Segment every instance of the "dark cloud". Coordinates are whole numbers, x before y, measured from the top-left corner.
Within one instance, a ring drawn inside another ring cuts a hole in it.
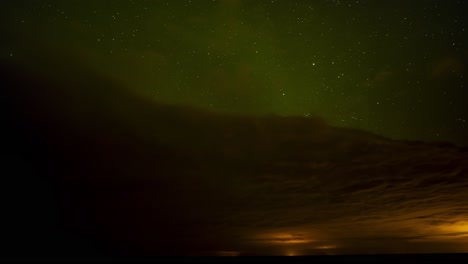
[[[5,196],[19,214],[10,214],[10,237],[21,237],[36,246],[42,236],[41,229],[57,240],[50,245],[68,247],[66,243],[126,254],[199,254],[206,251],[215,254],[308,254],[425,252],[448,251],[467,251],[463,247],[468,231],[468,193],[468,150],[450,144],[396,141],[362,131],[329,126],[325,121],[317,118],[216,114],[193,108],[160,104],[115,85],[105,78],[64,63],[57,67],[16,66],[8,63],[2,63],[2,110],[7,142],[4,152],[8,159],[5,165]]]

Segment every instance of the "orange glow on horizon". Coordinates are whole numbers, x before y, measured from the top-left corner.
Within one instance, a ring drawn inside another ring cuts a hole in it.
[[[322,245],[324,246],[319,246],[315,248],[317,249],[335,249],[338,247],[334,245]]]
[[[281,233],[277,234],[270,234],[258,236],[256,240],[260,242],[278,244],[302,244],[309,243],[313,242],[313,240],[302,234],[294,234]]]
[[[468,222],[464,221],[460,221],[454,224],[445,225],[441,226],[441,230],[444,231],[448,232],[461,233],[466,233],[468,236]]]

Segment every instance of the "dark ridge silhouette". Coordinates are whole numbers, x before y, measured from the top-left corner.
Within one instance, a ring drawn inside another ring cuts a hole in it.
[[[327,241],[340,244],[336,252],[375,246],[375,251],[399,250],[398,245],[389,249],[385,247],[387,231],[377,228],[390,222],[411,224],[404,228],[399,226],[389,230],[402,247],[408,246],[414,238],[424,239],[441,233],[421,235],[421,228],[456,222],[468,213],[466,188],[468,184],[468,151],[451,144],[396,141],[359,130],[332,127],[319,118],[265,116],[259,117],[212,113],[192,107],[165,105],[145,98],[98,75],[75,66],[51,64],[42,68],[25,64],[1,62],[1,107],[3,130],[2,198],[3,210],[2,238],[9,241],[6,245],[7,257],[94,256],[195,255],[201,253],[233,250],[261,254],[280,254],[253,237],[272,230],[311,225],[321,226],[322,231],[336,230],[323,236]],[[414,247],[417,252],[434,251],[435,246],[429,249]],[[310,249],[313,254],[322,252]]]

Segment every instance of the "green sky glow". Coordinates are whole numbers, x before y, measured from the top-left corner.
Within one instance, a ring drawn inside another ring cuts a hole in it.
[[[254,114],[273,113],[283,115],[321,116],[333,125],[359,128],[395,138],[425,140],[446,140],[465,144],[467,129],[467,58],[466,37],[467,23],[462,16],[467,4],[463,1],[277,1],[253,1],[228,0],[224,1],[43,1],[31,2],[13,1],[2,7],[1,30],[8,40],[1,45],[1,57],[17,58],[28,49],[35,51],[31,41],[65,53],[74,54],[97,71],[108,75],[128,87],[164,102],[196,105],[216,111]]]

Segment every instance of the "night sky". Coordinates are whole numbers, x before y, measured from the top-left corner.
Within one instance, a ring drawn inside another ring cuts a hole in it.
[[[2,4],[2,57],[22,57],[26,51],[37,52],[46,47],[52,56],[62,53],[73,54],[85,63],[128,87],[163,102],[197,105],[213,111],[310,116],[320,116],[333,125],[357,128],[400,139],[448,141],[466,144],[467,122],[467,24],[463,11],[467,9],[466,1],[254,1],[227,0],[221,1],[18,1]]]
[[[6,239],[10,239],[10,252],[22,252],[29,256],[51,256],[59,251],[68,256],[93,255],[271,255],[468,252],[468,102],[467,0],[390,1],[298,1],[196,0],[172,1],[69,1],[10,1],[1,4],[0,17],[1,120],[5,128],[4,167],[3,189]]]

